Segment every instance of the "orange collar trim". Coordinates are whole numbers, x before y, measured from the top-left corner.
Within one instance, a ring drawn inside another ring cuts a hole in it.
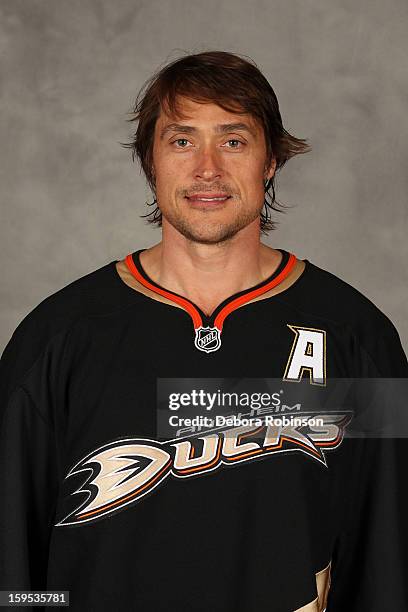
[[[131,252],[125,257],[125,262],[130,272],[141,284],[155,293],[161,295],[178,304],[189,313],[192,319],[196,335],[196,339],[195,344],[198,349],[207,352],[212,352],[221,346],[221,334],[226,317],[232,312],[244,304],[259,296],[280,284],[291,272],[297,260],[296,256],[290,253],[289,258],[286,264],[279,274],[264,285],[249,291],[244,294],[232,299],[225,304],[215,318],[213,327],[208,326],[204,327],[202,317],[194,304],[188,299],[166,290],[158,286],[146,278],[140,273],[135,264]]]

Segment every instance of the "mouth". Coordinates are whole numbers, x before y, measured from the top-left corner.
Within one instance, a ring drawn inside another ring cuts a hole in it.
[[[216,194],[193,194],[190,196],[185,196],[188,201],[192,204],[198,204],[210,207],[218,206],[226,201],[232,197],[227,194]]]

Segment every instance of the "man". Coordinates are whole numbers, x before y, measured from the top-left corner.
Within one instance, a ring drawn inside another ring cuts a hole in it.
[[[322,427],[266,425],[209,428],[179,427],[176,435],[165,437],[159,429],[159,408],[166,388],[185,384],[190,398],[197,385],[223,380],[237,389],[243,380],[260,381],[263,391],[271,379],[279,382],[270,413],[283,406],[279,393],[306,387],[323,395],[334,378],[407,378],[407,362],[395,327],[368,299],[336,277],[282,249],[273,249],[260,242],[260,234],[273,227],[267,211],[274,207],[274,175],[292,155],[308,151],[306,143],[283,129],[275,93],[256,66],[247,60],[225,52],[206,52],[178,59],[155,75],[134,108],[138,126],[132,145],[156,197],[152,222],[162,226],[162,239],[149,249],[139,249],[119,261],[113,261],[48,297],[21,322],[3,353],[0,440],[0,589],[69,591],[71,610],[172,610],[240,612],[402,611],[407,609],[402,535],[393,440],[348,438],[345,431],[350,415],[331,413]]]

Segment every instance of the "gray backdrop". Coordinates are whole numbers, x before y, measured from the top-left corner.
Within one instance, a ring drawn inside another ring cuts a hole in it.
[[[139,88],[157,67],[179,56],[180,50],[191,52],[216,49],[242,53],[254,59],[276,90],[285,127],[297,136],[309,139],[314,151],[289,161],[277,180],[277,198],[294,207],[284,215],[278,215],[280,227],[263,240],[272,246],[285,248],[333,272],[363,292],[389,316],[398,329],[406,350],[408,346],[407,295],[407,96],[408,4],[406,0],[285,0],[220,1],[162,0],[112,2],[108,0],[0,0],[1,120],[0,168],[2,211],[1,236],[2,267],[0,339],[1,351],[21,319],[40,301],[73,280],[133,250],[155,244],[160,238],[159,230],[148,227],[138,216],[147,210],[144,204],[149,192],[136,164],[119,142],[128,140],[134,125],[124,121]]]

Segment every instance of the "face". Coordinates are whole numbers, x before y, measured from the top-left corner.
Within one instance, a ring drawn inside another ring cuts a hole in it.
[[[225,242],[251,223],[255,231],[259,233],[259,217],[264,201],[264,181],[272,177],[276,166],[275,159],[269,168],[265,168],[266,156],[266,146],[262,127],[249,115],[240,115],[226,111],[214,103],[200,104],[182,97],[180,106],[183,118],[171,117],[162,112],[155,126],[153,153],[153,169],[155,180],[157,202],[163,216],[163,232],[169,224],[189,240],[205,244]]]

